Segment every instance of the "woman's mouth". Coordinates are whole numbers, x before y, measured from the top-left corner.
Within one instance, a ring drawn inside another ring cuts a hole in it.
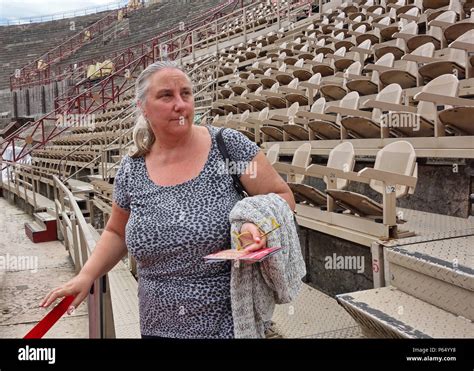
[[[186,122],[186,118],[183,116],[179,116],[178,118],[174,118],[169,121],[176,122],[177,122],[178,125],[183,126],[184,126]]]

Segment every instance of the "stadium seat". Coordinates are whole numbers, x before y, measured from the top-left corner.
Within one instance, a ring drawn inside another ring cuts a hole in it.
[[[414,148],[409,142],[403,141],[398,141],[387,145],[377,153],[375,163],[373,169],[366,168],[358,172],[358,175],[367,179],[370,187],[375,191],[383,195],[384,201],[382,204],[375,201],[364,195],[344,190],[328,189],[326,192],[335,202],[339,206],[352,212],[362,217],[366,217],[378,219],[383,218],[383,223],[389,225],[396,225],[396,199],[407,195],[409,191],[412,192],[416,184],[417,172],[416,156]]]
[[[300,182],[289,182],[288,184],[294,195],[297,203],[305,203],[312,206],[319,207],[326,207],[327,203],[327,197],[325,193],[309,185],[302,183],[305,178],[299,178]],[[353,146],[350,142],[345,142],[338,145],[332,149],[329,155],[326,167],[329,169],[336,169],[348,172],[348,171],[352,171],[355,163],[355,154]],[[332,189],[341,190],[347,187],[349,181],[345,179],[336,179],[325,176],[321,176],[326,184],[328,189]],[[276,169],[282,171],[297,171],[299,169],[278,164],[274,164]],[[299,175],[305,175],[308,169],[310,173],[319,165],[311,165],[304,170],[304,173]]]

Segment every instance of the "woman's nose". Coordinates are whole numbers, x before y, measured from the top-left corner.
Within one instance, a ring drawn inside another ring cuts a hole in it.
[[[180,95],[178,95],[175,99],[175,109],[176,111],[180,111],[185,106],[185,102],[184,101]]]

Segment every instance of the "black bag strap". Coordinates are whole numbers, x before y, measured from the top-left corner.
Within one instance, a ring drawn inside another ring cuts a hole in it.
[[[248,194],[245,189],[237,175],[230,172],[228,167],[231,160],[227,148],[223,139],[223,132],[226,128],[221,128],[216,135],[216,140],[218,148],[220,152],[226,161],[227,171],[232,176],[233,182],[234,187],[241,197],[244,198],[248,196]]]

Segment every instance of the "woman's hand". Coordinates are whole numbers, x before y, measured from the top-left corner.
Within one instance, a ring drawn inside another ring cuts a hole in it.
[[[266,247],[266,237],[261,237],[261,232],[255,224],[251,223],[244,223],[242,226],[240,231],[241,235],[240,237],[241,245],[244,249],[244,250],[249,252],[258,250]]]
[[[43,300],[40,305],[40,307],[47,308],[51,304],[58,298],[61,298],[67,296],[73,296],[75,297],[73,301],[67,311],[70,316],[75,309],[87,296],[90,290],[94,280],[83,274],[79,273],[78,275],[69,281],[62,285],[50,291]]]

